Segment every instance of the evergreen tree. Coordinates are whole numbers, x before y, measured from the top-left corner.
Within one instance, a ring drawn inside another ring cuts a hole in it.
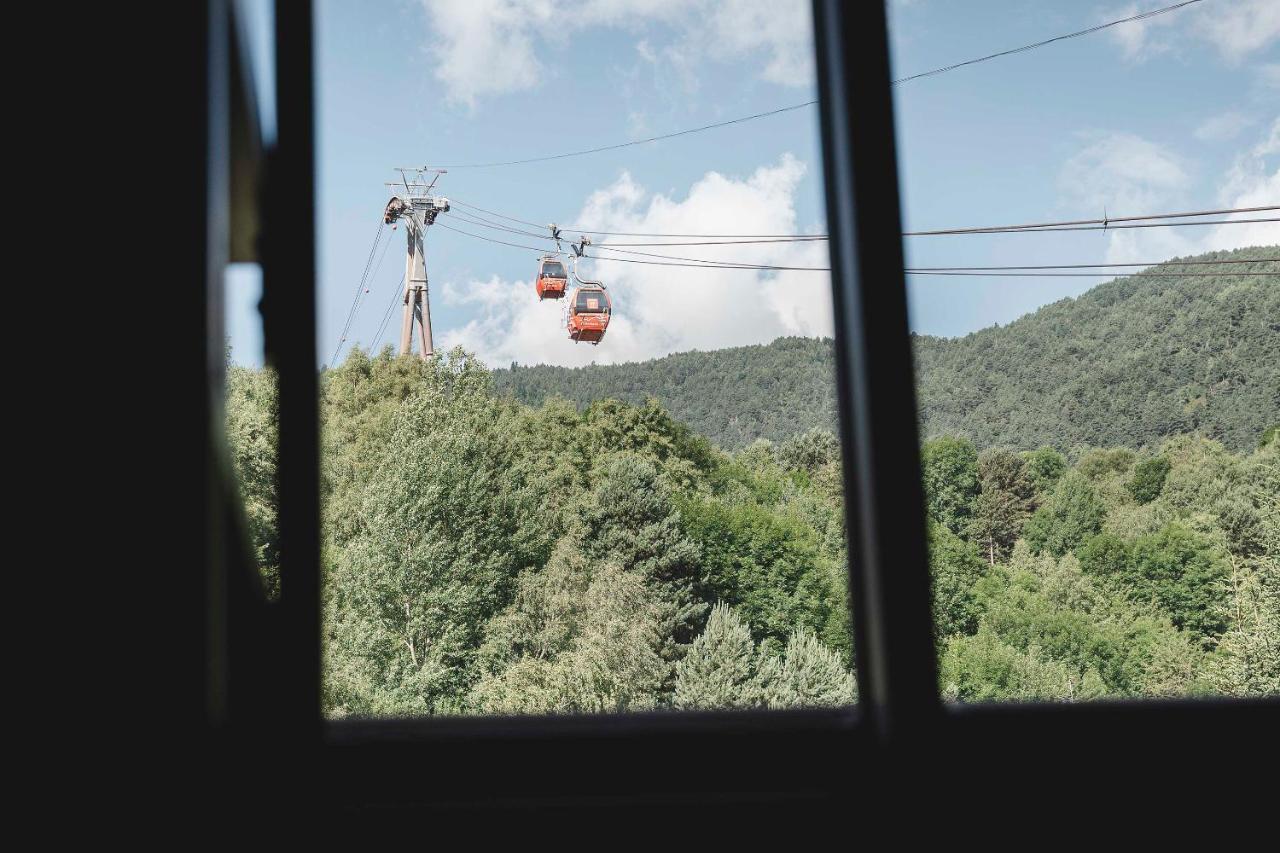
[[[704,631],[694,640],[685,656],[677,664],[673,706],[679,709],[708,709],[750,707],[761,704],[763,698],[756,674],[756,647],[749,628],[730,607],[718,602],[712,609]]]
[[[853,675],[838,654],[825,646],[810,632],[803,628],[797,628],[790,637],[780,659],[761,666],[757,677],[767,704],[774,708],[799,707],[830,707],[853,704],[857,699],[856,683]]]

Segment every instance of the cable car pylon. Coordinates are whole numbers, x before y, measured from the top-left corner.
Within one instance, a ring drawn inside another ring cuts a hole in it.
[[[386,184],[394,192],[384,211],[384,222],[395,227],[398,222],[405,221],[407,245],[403,317],[399,352],[401,356],[411,354],[413,325],[417,321],[421,341],[420,354],[424,361],[434,354],[425,257],[425,235],[427,227],[434,223],[437,215],[450,209],[448,198],[432,196],[431,192],[440,175],[447,170],[422,168],[397,168],[401,175],[401,182]],[[425,178],[428,172],[435,173],[428,184]],[[414,173],[414,181],[408,180],[407,173]]]

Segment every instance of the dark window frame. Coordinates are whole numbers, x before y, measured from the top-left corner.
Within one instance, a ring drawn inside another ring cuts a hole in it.
[[[1214,761],[1217,749],[1255,745],[1272,732],[1280,701],[1228,700],[1103,702],[1086,705],[942,705],[932,631],[913,371],[908,331],[886,19],[881,4],[814,0],[814,19],[835,315],[840,437],[843,449],[859,705],[849,709],[563,717],[447,718],[324,722],[321,717],[319,440],[316,341],[315,314],[315,148],[312,3],[278,2],[275,27],[277,142],[262,154],[246,61],[230,0],[209,0],[202,32],[206,228],[202,248],[208,345],[205,352],[206,537],[206,734],[234,761],[262,750],[299,761],[297,796],[339,805],[461,806],[618,804],[803,803],[832,800],[904,769],[939,760],[1028,762],[1029,757],[1140,756],[1157,768],[1171,737],[1179,737],[1179,764]],[[216,433],[221,383],[221,274],[226,261],[245,260],[254,245],[264,273],[263,315],[266,356],[279,375],[279,518],[282,594],[277,603],[263,601],[246,551],[234,491]],[[697,769],[680,764],[692,748],[699,756]],[[815,773],[816,758],[831,769]]]

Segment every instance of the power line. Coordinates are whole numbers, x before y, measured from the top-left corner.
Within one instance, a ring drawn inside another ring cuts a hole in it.
[[[453,169],[505,167],[552,161],[641,145],[765,118],[815,105],[819,102],[814,99],[768,111],[651,137],[558,154],[507,161],[463,164],[445,168]],[[949,72],[957,69],[1032,50],[1058,42],[1092,34],[1118,25],[1153,18],[1202,1],[1200,0],[1184,0],[1173,5],[1140,13],[1124,18],[1030,44],[994,53],[892,80],[890,85],[896,85]]]
[[[1179,262],[1143,263],[1041,265],[1037,266],[908,268],[904,271],[910,275],[1032,277],[1128,277],[1132,276],[1197,277],[1280,275],[1280,272],[1170,272],[1112,273],[1106,270],[1112,267],[1152,267],[1179,266]],[[598,260],[637,264],[702,269],[742,269],[758,271],[830,271],[830,267],[808,267],[716,261],[632,252],[638,254],[670,260],[641,260],[631,258],[588,256]],[[519,249],[544,253],[543,248],[504,241],[437,223],[448,230],[481,240]],[[1210,260],[1185,262],[1188,265],[1208,265],[1242,263],[1280,263],[1280,257],[1251,260],[1224,259],[1220,261]],[[1050,272],[1050,270],[1100,269],[1100,272]]]
[[[1172,222],[1167,220],[1278,211],[1280,205],[1216,209],[1146,215],[988,226],[980,226],[903,232],[903,236],[913,237],[971,234],[990,234],[1024,232],[1030,233],[1085,230],[1108,230],[1147,227],[1164,227],[1239,224],[1280,221],[1280,218],[1261,218]],[[614,232],[566,227],[562,231],[597,236],[632,236],[686,238],[710,238],[708,242],[659,242],[599,243],[597,247],[632,246],[650,247],[698,245],[731,245],[735,243],[802,242],[828,239],[826,234],[757,235],[681,234]],[[474,224],[544,240],[552,240],[551,236],[511,228],[471,215],[468,221]],[[453,202],[493,216],[538,227],[542,226],[462,202]]]
[[[373,339],[373,343],[370,352],[376,351],[381,342],[382,338],[394,309],[398,296],[402,295],[402,286],[404,282],[404,275],[403,273],[393,292],[391,300],[386,309]]]
[[[329,362],[329,368],[333,366],[344,342],[358,308],[373,259],[385,227],[385,219],[379,215],[379,224],[375,235],[375,239],[372,245],[356,290],[354,298],[339,336],[339,341]],[[383,258],[386,251],[384,246]]]
[[[968,60],[894,80],[893,85],[945,73],[956,69],[1031,50],[1061,41],[1067,40],[1095,33],[1118,25],[1152,18],[1201,1],[1199,0],[1185,0],[1173,5],[1141,13],[1122,19],[1102,24],[1068,34],[1058,36],[1042,41]]]

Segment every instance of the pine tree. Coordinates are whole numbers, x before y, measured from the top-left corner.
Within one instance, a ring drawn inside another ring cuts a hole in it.
[[[761,704],[763,699],[756,675],[756,648],[749,628],[730,607],[718,602],[712,609],[705,629],[692,643],[684,657],[675,665],[676,677],[673,706],[680,709],[705,709],[749,707]]]
[[[846,666],[837,653],[825,646],[808,629],[798,628],[789,638],[780,661],[761,666],[758,675],[761,690],[768,705],[774,708],[797,707],[831,707],[851,704],[856,701],[857,691],[853,674]]]

